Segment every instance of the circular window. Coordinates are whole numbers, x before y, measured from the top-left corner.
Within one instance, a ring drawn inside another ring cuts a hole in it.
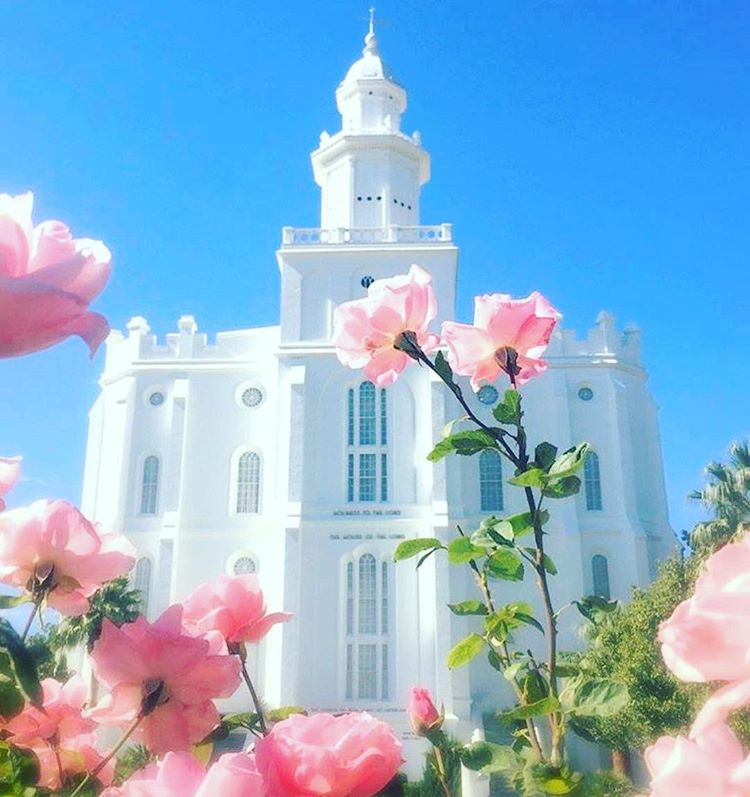
[[[373,282],[375,281],[373,277],[369,275],[367,275],[361,278],[361,284],[363,288],[368,289]]]
[[[154,391],[156,392],[151,393],[148,400],[151,405],[155,407],[162,405],[165,401],[165,397],[163,393],[159,391]]]
[[[262,403],[264,395],[260,389],[256,387],[251,387],[244,389],[241,395],[242,404],[247,407],[252,408],[259,406]]]
[[[240,556],[235,560],[233,567],[233,571],[235,575],[239,575],[252,574],[256,572],[256,565],[254,560],[248,556]]]
[[[496,388],[491,385],[483,385],[477,393],[477,397],[480,402],[486,405],[494,404],[499,399],[499,394]]]
[[[588,387],[581,387],[578,392],[578,396],[581,400],[585,401],[589,401],[593,398],[594,394],[592,389]]]

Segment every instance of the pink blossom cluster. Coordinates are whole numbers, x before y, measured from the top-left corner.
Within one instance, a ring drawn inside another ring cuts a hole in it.
[[[50,678],[42,681],[43,699],[41,708],[29,704],[21,713],[5,723],[3,729],[14,746],[32,751],[38,760],[40,769],[39,785],[50,790],[61,787],[61,775],[70,776],[91,771],[102,763],[103,757],[97,749],[95,732],[97,725],[84,711],[88,691],[87,686],[77,675],[64,684]],[[114,771],[114,761],[110,761],[102,769],[98,777],[105,785],[111,782]]]
[[[697,715],[688,737],[664,737],[646,751],[646,761],[652,776],[650,797],[744,797],[750,793],[750,756],[746,756],[741,745],[727,725],[730,713],[750,705],[750,632],[747,621],[750,611],[750,538],[727,545],[711,556],[697,582],[693,596],[680,604],[669,619],[662,624],[659,635],[664,661],[677,678],[687,682],[725,682],[710,698]]]
[[[442,342],[447,348],[449,363],[456,374],[468,376],[474,390],[494,381],[503,373],[508,375],[513,386],[520,386],[547,368],[542,357],[560,315],[538,291],[523,299],[513,299],[507,294],[493,294],[475,297],[474,325],[443,321],[441,337],[431,333],[427,329],[437,315],[437,304],[429,273],[413,264],[408,274],[375,281],[369,286],[367,297],[341,304],[335,311],[333,341],[339,361],[352,368],[364,368],[363,375],[379,386],[393,384],[412,358],[418,359],[417,348],[425,355],[435,350]]]
[[[220,757],[207,771],[192,754],[169,752],[160,762],[149,765],[131,776],[122,786],[109,788],[100,797],[220,797],[262,797],[265,793],[262,778],[257,771],[253,758],[244,754],[226,754]]]
[[[275,624],[291,620],[287,612],[268,613],[257,576],[243,575],[202,584],[180,605],[172,606],[151,624],[144,616],[118,627],[106,618],[90,657],[98,683],[109,691],[94,706],[86,706],[88,687],[76,676],[63,685],[49,678],[43,682],[43,705],[27,704],[20,714],[2,723],[2,730],[13,745],[33,752],[40,764],[40,786],[57,790],[68,777],[88,772],[106,786],[112,781],[114,760],[97,749],[95,733],[98,725],[115,725],[128,732],[129,738],[143,743],[163,760],[137,773],[122,786],[106,789],[107,797],[194,796],[281,797],[327,795],[334,797],[368,797],[386,785],[401,765],[401,746],[388,725],[366,714],[290,716],[256,742],[253,754],[225,755],[206,771],[190,753],[220,722],[215,700],[232,695],[238,688],[245,644],[259,642]],[[29,601],[46,603],[71,616],[87,611],[92,594],[108,581],[132,569],[135,552],[122,536],[103,533],[74,507],[62,501],[43,501],[0,514],[0,581],[25,590]],[[18,475],[16,463],[0,460],[0,484],[8,490]]]

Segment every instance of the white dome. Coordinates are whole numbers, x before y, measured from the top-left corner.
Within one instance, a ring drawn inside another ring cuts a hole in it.
[[[385,79],[395,83],[397,82],[389,66],[384,62],[380,56],[375,33],[369,32],[365,38],[365,47],[363,51],[363,56],[350,67],[343,82],[344,83],[361,79]]]

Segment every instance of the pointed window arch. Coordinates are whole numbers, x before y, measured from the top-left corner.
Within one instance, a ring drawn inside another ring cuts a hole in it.
[[[356,386],[347,389],[347,425],[346,429],[347,447],[346,464],[347,468],[346,493],[348,502],[387,502],[389,498],[388,459],[388,400],[385,388],[378,389],[371,381],[365,381]]]
[[[607,559],[604,555],[598,554],[593,557],[591,562],[594,594],[605,599],[609,600],[611,596],[608,563]]]
[[[349,699],[373,701],[390,699],[390,649],[389,642],[390,616],[390,571],[386,560],[380,561],[371,553],[364,553],[346,563],[344,571],[343,598],[345,602],[344,635],[345,698]]]
[[[259,455],[255,452],[246,451],[239,458],[237,466],[236,513],[241,514],[257,514],[260,509],[261,464]]]
[[[602,510],[602,496],[599,458],[597,453],[593,451],[589,451],[586,457],[584,465],[584,481],[586,504],[586,509],[590,511]]]
[[[146,616],[148,609],[151,580],[151,560],[147,557],[141,557],[137,562],[134,573],[133,580],[133,588],[140,593],[140,602],[141,612]]]
[[[158,491],[159,485],[160,462],[158,457],[154,455],[149,455],[144,460],[142,477],[140,510],[142,514],[156,514],[157,510]]]
[[[502,470],[502,463],[500,454],[495,451],[483,450],[479,458],[480,480],[480,498],[482,511],[503,511],[504,505]]]

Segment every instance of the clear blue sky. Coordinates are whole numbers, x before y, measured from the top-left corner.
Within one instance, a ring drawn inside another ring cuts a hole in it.
[[[538,287],[564,311],[566,324],[583,333],[603,307],[643,328],[645,358],[659,405],[673,526],[686,527],[700,515],[684,501],[709,459],[722,456],[730,440],[750,434],[749,288],[750,5],[744,1],[571,0],[437,3],[385,0],[378,7],[380,48],[409,93],[406,129],[419,129],[433,158],[433,178],[423,194],[423,223],[452,222],[461,249],[458,317],[468,321],[474,294],[499,290],[520,295]],[[61,218],[80,236],[100,237],[113,249],[117,270],[97,306],[118,329],[134,314],[145,315],[159,335],[172,330],[181,313],[194,313],[203,332],[276,323],[278,282],[274,255],[283,225],[317,225],[318,195],[307,159],[322,129],[338,129],[333,90],[361,49],[368,2],[146,2],[101,3],[94,0],[0,0],[0,191],[37,193],[37,219]],[[79,500],[88,408],[96,394],[102,354],[90,363],[82,343],[74,339],[51,351],[0,364],[0,453],[25,455],[27,481],[14,493],[13,504],[49,494]]]

